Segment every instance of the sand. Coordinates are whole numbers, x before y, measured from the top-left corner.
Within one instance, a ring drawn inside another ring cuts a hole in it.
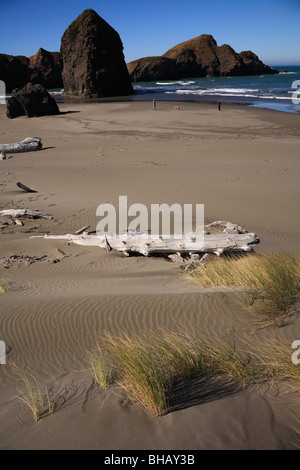
[[[227,335],[239,340],[252,338],[252,316],[232,293],[225,290],[202,289],[182,276],[180,265],[162,258],[126,257],[117,252],[108,253],[100,248],[69,245],[64,241],[41,238],[46,232],[55,235],[73,233],[88,223],[94,231],[99,220],[95,213],[99,204],[110,203],[118,207],[119,195],[128,195],[128,204],[141,203],[147,206],[156,203],[205,204],[205,223],[217,220],[230,221],[258,234],[261,242],[255,251],[299,253],[299,150],[300,116],[238,105],[224,104],[220,113],[216,105],[205,103],[180,103],[180,111],[174,111],[172,102],[158,102],[156,111],[152,110],[152,102],[126,101],[118,102],[60,104],[61,115],[38,118],[7,120],[4,106],[0,106],[0,143],[13,143],[36,135],[43,139],[43,151],[15,154],[0,163],[0,209],[15,208],[37,209],[53,216],[52,220],[24,220],[24,226],[11,225],[0,231],[0,277],[11,283],[11,289],[0,297],[0,340],[5,341],[8,351],[5,364],[0,365],[0,449],[98,449],[107,450],[154,449],[190,450],[215,449],[295,449],[298,408],[290,396],[257,387],[241,390],[230,384],[220,389],[197,384],[188,388],[169,414],[160,418],[151,416],[136,404],[129,403],[114,390],[102,391],[95,387],[89,371],[86,351],[93,349],[104,332],[132,335],[167,328],[175,332],[181,325],[192,324],[195,331],[204,334]],[[16,397],[23,386],[11,362],[29,371],[52,393],[61,396],[59,409],[35,423],[29,408]],[[290,344],[300,337],[299,320],[280,329],[270,328],[257,332],[255,338],[276,337]],[[14,261],[9,269],[4,267],[5,259],[15,254],[37,256],[46,254],[47,258],[29,265],[25,260]],[[17,181],[36,189],[37,193],[25,193],[16,186]],[[8,220],[0,216],[0,223]]]

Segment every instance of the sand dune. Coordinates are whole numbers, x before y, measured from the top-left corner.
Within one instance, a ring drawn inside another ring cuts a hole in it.
[[[162,418],[152,418],[136,404],[127,403],[113,392],[102,392],[93,387],[86,352],[94,347],[102,333],[135,335],[150,330],[158,332],[163,328],[175,331],[182,325],[191,325],[198,334],[225,336],[240,341],[277,337],[289,343],[300,338],[299,321],[278,330],[270,328],[251,336],[253,325],[251,315],[232,290],[219,289],[201,289],[183,277],[180,265],[161,258],[127,257],[95,247],[68,245],[63,241],[42,238],[45,232],[55,235],[73,233],[88,223],[94,231],[99,220],[95,209],[102,203],[118,204],[118,195],[127,195],[129,205],[138,202],[149,208],[154,203],[205,204],[205,222],[228,220],[258,234],[261,240],[258,251],[280,251],[299,253],[299,116],[224,104],[220,114],[215,105],[196,103],[181,103],[181,110],[174,112],[172,102],[159,102],[154,113],[150,102],[127,102],[117,103],[67,103],[59,105],[63,115],[28,119],[6,120],[4,106],[0,107],[0,143],[18,142],[28,136],[40,136],[43,141],[43,151],[12,155],[0,165],[0,184],[0,208],[29,208],[53,215],[53,219],[24,220],[24,226],[10,225],[0,231],[0,277],[12,282],[10,291],[0,295],[0,337],[9,348],[6,365],[0,365],[0,449],[7,449],[268,449],[294,449],[295,415],[297,408],[288,396],[280,396],[255,388],[240,390],[231,382],[220,387],[213,383],[194,383],[180,394],[170,413]],[[61,396],[61,405],[54,414],[34,423],[30,411],[15,396],[21,386],[11,361],[32,372],[39,381]],[[24,260],[18,260],[5,269],[5,259],[15,254],[47,257],[30,265]],[[36,189],[38,193],[26,194],[15,185],[19,181]],[[0,215],[0,223],[8,220]]]

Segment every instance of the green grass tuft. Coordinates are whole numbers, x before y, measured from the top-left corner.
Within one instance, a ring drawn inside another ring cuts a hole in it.
[[[90,370],[95,381],[98,384],[104,389],[108,389],[113,380],[112,373],[112,368],[107,359],[106,355],[101,350],[99,346],[91,352],[88,352],[88,357],[90,365]]]
[[[215,286],[232,287],[236,286],[244,288],[245,293],[244,297],[249,305],[253,307],[255,313],[260,315],[262,319],[280,323],[290,312],[296,300],[300,287],[300,257],[297,255],[283,254],[261,255],[263,254],[253,254],[246,256],[216,257],[212,259],[205,264],[197,267],[192,272],[188,274],[189,278],[204,287],[209,286]]]
[[[194,335],[185,330],[178,333],[169,332],[165,330],[158,336],[152,332],[142,336],[133,338],[127,337],[115,337],[109,334],[105,335],[102,343],[104,352],[111,358],[115,380],[122,388],[128,399],[138,403],[152,414],[162,416],[168,412],[171,398],[177,384],[188,383],[193,377],[207,377],[213,375],[225,374],[245,384],[251,384],[257,379],[258,370],[249,358],[244,358],[218,338],[214,338],[210,341],[197,339]],[[102,356],[97,352],[97,358]],[[101,351],[100,346],[97,351]]]

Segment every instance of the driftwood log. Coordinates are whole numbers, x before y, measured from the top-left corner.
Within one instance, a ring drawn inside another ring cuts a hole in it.
[[[9,216],[16,218],[24,217],[31,218],[44,218],[49,220],[53,219],[53,216],[49,214],[44,214],[39,211],[35,210],[23,209],[5,209],[7,210],[2,210],[0,211],[0,215]]]
[[[42,139],[38,137],[29,137],[18,143],[6,144],[0,144],[0,153],[5,155],[7,153],[16,153],[40,150],[42,149]]]
[[[37,191],[30,188],[20,182],[17,182],[17,185],[18,187],[26,192],[32,193],[36,193]]]
[[[252,251],[253,247],[260,242],[258,236],[254,233],[233,234],[225,233],[221,233],[209,235],[204,235],[204,239],[194,232],[182,239],[168,238],[158,238],[152,239],[142,232],[133,232],[125,233],[117,237],[91,235],[86,232],[80,235],[67,234],[65,235],[45,235],[44,238],[51,239],[63,239],[70,243],[88,246],[98,246],[109,251],[112,249],[122,252],[127,256],[131,253],[139,253],[145,256],[153,254],[165,254],[169,256],[174,253],[178,255],[187,254],[191,255],[199,253],[214,253],[219,256],[224,252],[233,251],[243,251],[247,252]]]

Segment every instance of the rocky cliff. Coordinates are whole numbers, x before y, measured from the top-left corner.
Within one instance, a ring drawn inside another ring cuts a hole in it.
[[[129,63],[127,66],[130,76],[132,82],[144,81],[167,80],[196,77],[217,76],[251,75],[258,74],[273,74],[278,73],[278,71],[262,63],[256,55],[250,51],[237,53],[228,45],[218,46],[214,38],[210,35],[203,35],[177,45],[166,52],[163,56],[143,58]]]
[[[123,45],[118,33],[92,9],[87,9],[77,19],[73,21],[62,36],[61,45],[61,51],[63,59],[63,70],[62,74],[64,87],[64,95],[85,98],[91,98],[128,95],[134,93],[131,84],[123,53]]]
[[[5,81],[7,93],[17,88],[21,88],[29,82],[35,84],[42,84],[46,89],[57,88],[61,88],[63,85],[61,73],[62,73],[62,58],[60,52],[49,52],[41,48],[35,55],[28,58],[24,56],[15,56],[3,54],[0,54],[0,80]]]

